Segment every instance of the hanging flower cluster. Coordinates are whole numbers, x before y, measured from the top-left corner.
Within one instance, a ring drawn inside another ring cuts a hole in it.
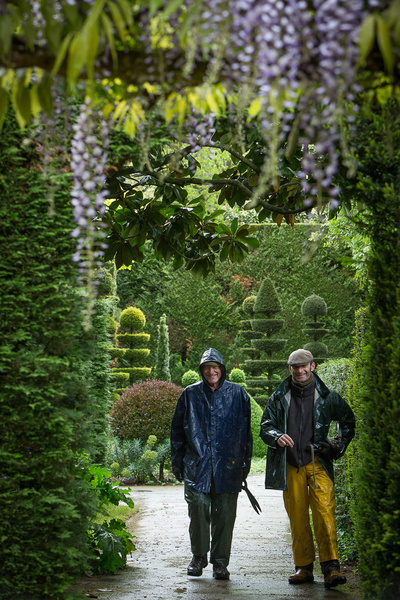
[[[214,113],[199,114],[192,110],[192,114],[185,120],[185,126],[188,131],[187,141],[191,148],[191,152],[197,152],[207,144],[212,144],[212,137],[215,131],[214,120]]]
[[[102,260],[106,246],[103,240],[104,235],[95,222],[95,218],[104,215],[106,209],[105,200],[107,196],[107,191],[105,187],[105,171],[106,167],[109,130],[107,123],[103,120],[101,112],[94,110],[89,99],[81,107],[79,115],[76,122],[73,126],[74,133],[71,145],[71,165],[74,183],[71,195],[71,200],[76,226],[72,234],[77,241],[77,249],[73,257],[79,268],[81,282],[86,286],[87,296],[84,326],[90,326],[90,320],[94,304],[96,281],[98,274],[98,268],[102,266]]]
[[[339,123],[345,109],[354,99],[355,72],[358,56],[358,31],[365,15],[365,3],[361,0],[315,0],[311,2],[304,0],[231,0],[228,4],[219,0],[207,0],[207,10],[203,13],[206,44],[216,44],[226,21],[226,12],[232,15],[223,68],[224,79],[251,91],[252,95],[260,99],[263,129],[268,142],[277,148],[285,144],[293,127],[299,134],[298,142],[304,149],[301,178],[303,190],[310,203],[323,193],[329,194],[332,204],[339,190],[331,184],[338,167],[337,149],[340,142]],[[327,164],[321,166],[321,156],[328,157]],[[279,135],[273,136],[278,121]]]

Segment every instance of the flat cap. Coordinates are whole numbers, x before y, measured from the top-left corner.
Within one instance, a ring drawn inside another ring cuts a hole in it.
[[[313,362],[313,357],[312,353],[307,350],[303,349],[299,349],[294,351],[293,351],[290,355],[288,359],[288,365],[299,365],[308,364],[312,362]]]

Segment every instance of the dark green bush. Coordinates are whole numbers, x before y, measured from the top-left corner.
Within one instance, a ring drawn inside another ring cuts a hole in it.
[[[86,479],[87,467],[80,461],[82,454],[102,455],[103,449],[108,378],[107,365],[107,307],[101,307],[104,317],[86,334],[82,328],[82,291],[78,289],[77,268],[72,259],[76,245],[71,233],[74,227],[69,194],[70,178],[64,168],[54,173],[54,188],[57,192],[52,199],[37,163],[36,144],[24,144],[28,131],[22,134],[11,117],[6,120],[0,139],[0,247],[1,251],[0,274],[1,285],[0,390],[0,504],[1,526],[0,567],[0,597],[15,600],[62,600],[71,584],[86,566],[89,552],[87,532],[89,520],[96,513],[98,500]]]
[[[169,439],[171,423],[178,399],[184,389],[172,383],[157,380],[147,380],[134,385],[124,391],[118,401],[112,406],[110,414],[111,420],[111,432],[120,439],[132,440],[136,438],[145,443],[150,435],[155,435],[159,441]]]

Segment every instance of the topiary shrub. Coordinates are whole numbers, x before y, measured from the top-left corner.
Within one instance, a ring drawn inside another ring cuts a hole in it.
[[[183,374],[182,379],[182,385],[184,388],[195,383],[202,380],[199,373],[193,370],[189,370]]]
[[[122,440],[140,439],[144,444],[151,435],[156,435],[158,440],[169,439],[171,422],[179,396],[182,392],[183,388],[172,383],[158,380],[148,380],[136,384],[124,390],[121,396],[113,405],[110,412],[110,425],[112,434]]]
[[[323,317],[327,315],[327,305],[323,298],[315,294],[313,294],[305,299],[301,307],[301,312],[304,317],[311,318],[315,321],[317,321],[318,317]]]
[[[302,346],[307,350],[308,350],[313,354],[314,358],[320,362],[328,355],[328,347],[320,340],[330,331],[324,328],[324,323],[320,322],[318,319],[327,315],[328,310],[327,305],[324,299],[316,294],[313,294],[305,299],[301,308],[302,316],[313,320],[306,323],[306,328],[302,330],[305,335],[311,336],[312,341]]]
[[[245,372],[241,369],[237,368],[233,368],[229,375],[229,380],[232,382],[237,383],[243,387],[246,387],[246,377]]]
[[[124,331],[131,333],[137,333],[141,332],[144,328],[146,323],[146,319],[144,314],[139,308],[135,307],[129,307],[121,312],[119,320],[120,326]]]

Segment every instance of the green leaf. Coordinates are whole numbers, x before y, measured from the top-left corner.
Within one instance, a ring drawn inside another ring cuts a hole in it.
[[[178,8],[183,4],[184,0],[169,0],[171,1],[167,4],[163,14],[164,17],[167,18],[172,14],[177,11]]]
[[[94,74],[94,66],[98,50],[99,40],[98,32],[97,27],[93,26],[88,32],[88,41],[87,62],[86,66],[89,78],[93,80]]]
[[[376,30],[376,17],[374,14],[370,14],[365,20],[362,25],[360,29],[359,38],[360,58],[363,63],[369,55],[372,49],[375,42]]]
[[[150,0],[150,17],[153,17],[156,12],[161,6],[162,5],[164,0]]]
[[[394,62],[395,62],[391,39],[390,38],[390,28],[388,23],[379,17],[377,20],[377,40],[379,48],[381,52],[385,67],[388,73],[392,76],[394,69]]]
[[[101,19],[103,26],[107,39],[113,62],[115,66],[117,62],[117,55],[115,47],[115,42],[112,24],[108,16],[102,12]]]
[[[52,113],[53,109],[53,97],[51,91],[53,78],[45,73],[38,85],[38,97],[41,105],[44,110],[49,117]]]
[[[244,237],[246,238],[241,238],[241,241],[247,245],[253,248],[258,248],[260,245],[259,241],[257,238],[249,237]]]
[[[118,0],[119,6],[124,18],[130,28],[133,24],[133,19],[131,7],[127,0]]]
[[[30,97],[29,89],[25,85],[25,80],[23,78],[15,80],[12,93],[14,109],[15,109],[17,119],[19,124],[21,128],[25,127],[30,120],[31,116]]]
[[[220,253],[220,258],[221,262],[227,261],[225,260],[227,259],[230,249],[230,245],[225,243]]]
[[[72,39],[74,35],[74,32],[69,32],[65,37],[62,42],[55,62],[52,70],[50,75],[55,75],[59,70],[65,58]]]
[[[237,230],[238,226],[238,218],[234,218],[231,225],[231,230],[233,234],[235,234]]]
[[[112,16],[114,22],[118,31],[120,37],[122,41],[125,41],[127,33],[124,20],[118,6],[114,2],[110,1],[108,3]]]
[[[0,89],[0,130],[1,130],[4,120],[5,116],[6,116],[9,104],[9,96],[7,92],[3,89]]]

